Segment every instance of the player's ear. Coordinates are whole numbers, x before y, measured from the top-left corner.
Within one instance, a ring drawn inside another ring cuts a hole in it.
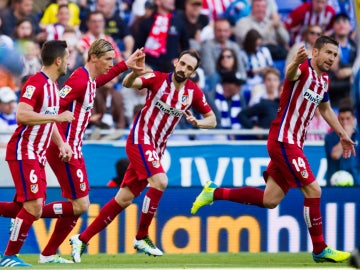
[[[175,67],[179,60],[180,59],[176,58],[173,60],[173,63],[174,67]]]

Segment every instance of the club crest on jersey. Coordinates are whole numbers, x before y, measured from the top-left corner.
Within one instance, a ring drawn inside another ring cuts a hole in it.
[[[25,91],[23,95],[24,98],[31,99],[34,92],[36,88],[35,86],[29,85],[25,88]]]
[[[30,184],[30,189],[33,194],[34,192],[34,194],[38,192],[39,190],[38,184],[32,184],[31,186]]]
[[[159,168],[160,166],[160,162],[158,160],[154,160],[153,162],[152,160],[152,164],[154,168]]]
[[[189,97],[188,95],[183,95],[181,99],[181,104],[184,106],[188,105]]]
[[[301,173],[302,177],[306,179],[306,177],[307,179],[309,175],[308,174],[307,170],[305,170],[301,171]]]
[[[64,98],[72,89],[70,86],[66,85],[59,91],[59,96],[62,98]]]
[[[318,105],[320,104],[323,98],[322,96],[309,89],[307,89],[304,94],[304,98],[308,100],[313,103],[317,104]]]
[[[85,183],[81,183],[80,186],[81,191],[85,191],[86,189],[86,184]]]

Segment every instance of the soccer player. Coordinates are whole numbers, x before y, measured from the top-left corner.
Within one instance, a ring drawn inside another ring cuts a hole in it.
[[[71,147],[63,140],[58,131],[55,122],[70,122],[74,119],[72,111],[64,111],[58,115],[60,99],[56,81],[59,76],[65,75],[67,69],[69,53],[65,41],[51,41],[44,43],[41,52],[41,57],[43,65],[41,71],[30,77],[23,86],[17,110],[16,118],[18,125],[7,146],[6,157],[15,186],[16,192],[14,202],[0,203],[0,215],[15,217],[15,219],[8,244],[0,262],[0,267],[31,266],[15,255],[19,253],[30,228],[34,221],[40,218],[44,201],[46,197],[46,179],[45,174],[46,152],[51,139],[54,143],[60,160],[67,161],[72,157]]]
[[[201,206],[210,204],[217,200],[225,200],[272,209],[278,205],[287,193],[290,188],[299,188],[304,196],[304,217],[313,245],[313,258],[315,262],[339,262],[349,259],[350,253],[335,250],[327,246],[324,240],[322,228],[322,217],[320,211],[320,205],[321,189],[314,176],[303,150],[303,146],[308,125],[318,107],[322,116],[339,136],[343,150],[343,157],[348,158],[355,153],[353,142],[342,127],[330,105],[328,93],[329,78],[326,73],[330,68],[338,55],[338,42],[329,37],[323,36],[316,40],[312,53],[313,57],[310,60],[304,46],[300,47],[292,62],[287,67],[283,90],[280,101],[277,118],[272,122],[269,133],[267,148],[271,160],[264,174],[264,178],[266,182],[266,187],[264,191],[253,187],[227,188],[219,188],[209,180],[202,191],[197,197],[191,209],[191,213],[195,214]]]
[[[161,163],[161,158],[165,150],[168,138],[184,115],[188,123],[199,128],[214,128],[216,124],[216,118],[203,93],[194,82],[188,79],[195,73],[200,63],[200,56],[195,50],[188,50],[181,53],[179,57],[174,63],[175,71],[170,73],[164,73],[156,71],[140,76],[141,74],[133,71],[124,78],[123,83],[125,87],[141,89],[148,88],[147,98],[143,108],[134,119],[133,125],[126,143],[126,151],[130,162],[118,193],[102,209],[94,221],[80,234],[71,237],[72,255],[75,262],[81,262],[81,255],[90,239],[111,223],[116,216],[132,203],[133,199],[137,197],[149,183],[150,186],[145,195],[137,234],[133,242],[134,248],[149,255],[162,256],[163,252],[157,248],[148,235],[148,229],[156,211],[160,200],[168,184],[168,178]],[[190,106],[196,108],[202,115],[203,119],[196,119],[189,110]]]
[[[42,218],[59,218],[56,223],[55,228],[46,246],[39,256],[38,263],[72,263],[72,261],[65,259],[55,254],[58,248],[74,227],[80,215],[88,210],[90,204],[89,195],[89,186],[85,163],[82,152],[82,147],[83,137],[89,122],[95,98],[96,89],[130,68],[138,70],[143,70],[144,66],[137,66],[136,62],[143,54],[142,49],[136,50],[126,61],[122,61],[113,66],[115,55],[114,48],[109,42],[104,39],[98,39],[91,44],[88,54],[87,63],[83,66],[76,69],[66,82],[60,92],[60,111],[69,110],[74,113],[75,120],[71,123],[65,123],[59,127],[60,134],[64,136],[64,141],[68,142],[73,152],[73,158],[68,162],[62,162],[59,158],[59,151],[55,144],[50,144],[47,156],[48,161],[58,180],[62,190],[62,196],[69,201],[59,201],[46,204],[43,208]]]

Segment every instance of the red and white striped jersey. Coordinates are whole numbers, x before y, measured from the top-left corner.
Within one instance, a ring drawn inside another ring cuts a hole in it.
[[[72,158],[79,158],[83,156],[81,151],[82,147],[83,137],[89,122],[93,107],[96,92],[96,88],[101,86],[111,80],[122,72],[128,69],[124,61],[122,61],[116,65],[106,74],[98,76],[95,80],[92,80],[88,71],[84,66],[75,70],[65,83],[59,93],[60,97],[60,112],[68,110],[73,112],[75,119],[69,123],[63,123],[58,126],[60,133],[65,136],[64,140],[68,142],[74,154]]]
[[[209,106],[201,89],[191,80],[187,80],[181,89],[176,89],[171,79],[172,73],[167,73],[156,72],[147,74],[140,79],[142,79],[143,87],[148,89],[147,97],[144,107],[135,118],[133,125],[128,138],[128,143],[153,145],[161,157],[166,147],[167,140],[183,116],[183,112],[192,107],[202,114],[205,114],[211,111],[211,107]]]
[[[203,14],[208,16],[210,20],[211,21],[215,21],[217,18],[222,17],[227,8],[231,3],[235,1],[236,0],[204,0],[203,3],[203,8],[202,12]]]
[[[299,66],[301,74],[298,80],[292,81],[285,79],[282,93],[280,97],[280,102],[277,116],[270,126],[269,139],[291,144],[296,144],[302,149],[304,142],[309,123],[313,117],[316,109],[320,103],[329,101],[328,91],[329,83],[328,75],[323,72],[321,76],[317,76],[316,72],[311,66],[309,58]]]
[[[46,162],[46,151],[50,142],[54,124],[54,122],[37,125],[30,125],[18,124],[18,125],[7,146],[6,156],[6,160],[38,160],[43,166]],[[29,78],[22,88],[19,103],[23,102],[28,104],[33,107],[34,112],[41,114],[49,114],[53,115],[58,114],[59,108],[59,102],[58,87],[56,82],[52,82],[43,72],[39,72]]]
[[[307,27],[311,25],[318,25],[325,31],[329,31],[332,27],[332,19],[336,12],[330,5],[326,5],[324,9],[319,13],[315,13],[313,10],[311,1],[300,5],[291,12],[285,20],[285,27],[289,32],[291,36],[291,42],[294,43],[298,42],[302,40],[302,34]]]

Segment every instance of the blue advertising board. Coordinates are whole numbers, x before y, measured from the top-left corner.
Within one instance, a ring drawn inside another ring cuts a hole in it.
[[[169,186],[178,187],[198,187],[210,179],[222,186],[257,186],[264,185],[262,174],[268,164],[269,159],[266,147],[266,142],[239,142],[206,143],[198,142],[182,142],[178,144],[170,142],[164,155],[162,163],[168,175],[169,181]],[[83,146],[83,151],[87,166],[88,174],[91,186],[105,186],[108,180],[115,176],[115,164],[117,160],[126,156],[125,150],[123,145],[110,144],[87,144]],[[324,146],[318,144],[316,145],[307,145],[304,149],[318,182],[322,186],[327,185],[324,179],[327,167],[325,155]]]
[[[303,197],[299,190],[291,190],[278,207],[272,210],[224,201],[217,201],[211,206],[206,206],[200,209],[196,215],[190,215],[190,209],[193,201],[197,194],[201,191],[201,187],[170,187],[165,191],[159,206],[158,211],[150,229],[150,236],[165,253],[232,252],[274,252],[287,251],[292,252],[311,251],[312,247],[303,218]],[[360,236],[357,230],[360,226],[359,195],[360,187],[324,187],[323,191],[321,209],[323,217],[323,226],[325,239],[328,245],[334,248],[350,251],[360,244]],[[132,244],[137,228],[144,194],[141,195],[103,231],[91,240],[87,250],[88,254],[105,253],[113,254],[122,253],[130,254],[135,253]],[[41,219],[35,222],[23,247],[21,253],[39,253],[45,246],[55,225],[56,219]],[[76,234],[82,231],[98,214],[102,206],[117,193],[117,188],[107,188],[93,187],[90,194],[92,204],[87,214],[82,215],[71,234]],[[9,228],[10,220],[6,218],[0,218],[0,252],[4,250],[9,236]],[[11,201],[13,197],[14,189],[1,187],[0,191],[2,200]],[[48,188],[48,201],[61,200],[59,188]],[[70,247],[67,239],[58,251],[62,254],[70,254]]]

